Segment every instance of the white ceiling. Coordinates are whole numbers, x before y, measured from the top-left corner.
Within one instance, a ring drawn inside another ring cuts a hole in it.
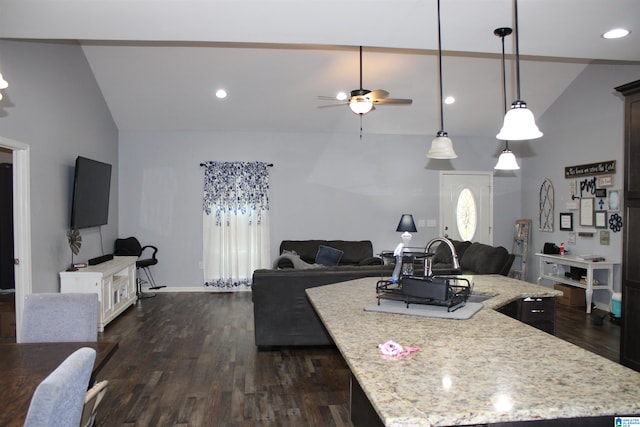
[[[434,134],[439,128],[436,0],[120,0],[0,0],[0,37],[79,40],[119,130],[167,131],[174,130],[232,130],[322,132],[359,132],[360,120],[345,107],[317,109],[328,103],[316,97],[359,88],[358,45],[364,45],[364,88],[389,90],[391,97],[414,98],[412,106],[381,106],[363,118],[364,133]],[[522,97],[538,117],[589,63],[596,60],[640,63],[640,0],[519,0],[519,9]],[[444,93],[456,96],[457,103],[445,106],[445,129],[452,135],[496,135],[503,112],[499,38],[493,35],[494,28],[513,25],[513,0],[441,0]],[[601,33],[619,25],[633,30],[629,37],[619,40],[603,40]],[[515,100],[513,55],[508,60],[508,102]],[[214,92],[224,87],[230,95],[224,100],[215,99]],[[507,38],[507,53],[514,53],[513,35]]]

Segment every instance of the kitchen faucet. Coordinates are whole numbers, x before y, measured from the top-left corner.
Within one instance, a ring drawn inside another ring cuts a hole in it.
[[[444,237],[435,237],[428,242],[426,246],[426,252],[429,253],[432,245],[436,242],[440,242],[446,244],[451,252],[452,258],[452,269],[456,270],[460,268],[457,253],[453,244],[450,240]],[[425,269],[424,273],[426,277],[432,277],[432,256],[428,256],[425,261]]]

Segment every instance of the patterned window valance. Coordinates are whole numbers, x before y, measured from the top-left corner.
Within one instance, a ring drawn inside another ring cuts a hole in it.
[[[262,221],[260,212],[269,210],[268,193],[268,164],[263,162],[218,162],[210,161],[202,164],[205,168],[203,210],[208,215],[215,214],[217,227],[222,225],[222,219],[226,213],[242,214],[253,213],[258,225]]]

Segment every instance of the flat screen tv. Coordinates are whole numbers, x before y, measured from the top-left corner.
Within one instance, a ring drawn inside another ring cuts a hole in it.
[[[78,156],[76,160],[75,167],[71,214],[71,229],[78,229],[98,226],[107,224],[108,220],[111,172],[112,166],[109,164]]]

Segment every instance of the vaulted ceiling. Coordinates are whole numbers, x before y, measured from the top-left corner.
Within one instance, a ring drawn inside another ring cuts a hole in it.
[[[346,106],[318,109],[330,102],[318,100],[319,95],[329,96],[359,88],[358,46],[363,45],[363,86],[368,89],[386,89],[392,97],[414,99],[412,106],[381,106],[363,118],[364,133],[415,134],[433,135],[439,128],[437,33],[437,0],[121,0],[0,0],[0,38],[79,40],[119,130],[161,131],[186,130],[333,132],[359,132],[360,121]],[[522,97],[539,117],[590,62],[599,61],[640,64],[640,2],[636,0],[518,0],[519,15]],[[503,26],[514,27],[513,0],[441,0],[444,95],[454,95],[456,103],[445,106],[445,129],[452,135],[495,136],[503,116],[500,40],[492,31]],[[515,99],[514,35],[505,39],[508,56],[508,104]],[[633,32],[622,40],[605,40],[600,35],[613,27],[626,27]],[[214,92],[221,87],[229,93],[226,99],[217,99]]]

